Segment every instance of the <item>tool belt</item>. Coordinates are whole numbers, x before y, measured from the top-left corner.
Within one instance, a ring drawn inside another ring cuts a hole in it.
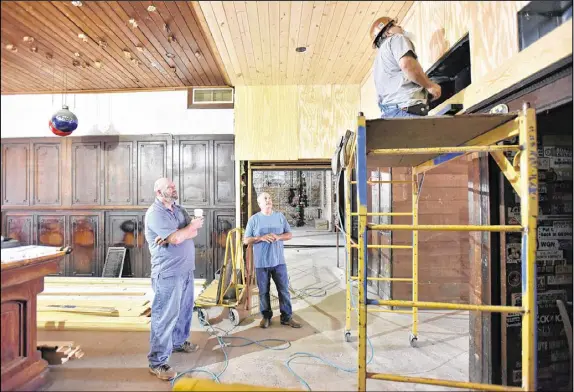
[[[415,115],[424,116],[428,115],[429,107],[429,105],[425,103],[420,103],[418,104],[403,108],[401,108],[402,111],[406,111],[407,113]]]

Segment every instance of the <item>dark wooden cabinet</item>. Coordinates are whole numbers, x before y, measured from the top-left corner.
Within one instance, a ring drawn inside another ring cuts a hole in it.
[[[101,204],[101,167],[102,161],[101,142],[72,142],[72,180],[71,201],[72,205],[97,205]]]
[[[99,262],[102,249],[100,238],[100,220],[98,215],[82,214],[74,214],[68,216],[68,222],[70,237],[70,242],[74,251],[67,257],[67,268],[66,275],[90,277],[99,276],[101,268],[103,268],[103,264]]]
[[[9,237],[17,240],[23,245],[31,245],[35,243],[34,236],[34,219],[33,215],[20,215],[6,214],[3,233],[5,233]]]
[[[137,205],[149,206],[155,199],[154,190],[154,184],[157,179],[164,177],[171,177],[171,142],[163,141],[139,141],[137,144],[137,154],[138,158],[137,171]]]
[[[211,269],[209,272],[211,277],[213,277],[216,271],[220,269],[224,263],[225,255],[226,242],[229,231],[236,227],[235,210],[225,210],[223,211],[214,211],[213,215],[211,232],[212,244],[212,250],[213,252]]]
[[[116,206],[133,205],[134,171],[134,149],[132,141],[114,142],[106,141],[104,144],[104,205]]]
[[[179,191],[180,197],[180,203],[183,205],[192,205],[198,207],[203,207],[209,205],[209,187],[210,183],[209,178],[209,141],[180,140],[175,158],[177,163],[176,174],[174,180]]]
[[[2,234],[18,239],[24,244],[42,244],[52,246],[71,245],[75,250],[61,261],[58,274],[64,276],[101,276],[108,246],[127,246],[128,258],[124,268],[123,276],[149,277],[151,272],[151,257],[145,237],[145,212],[155,199],[153,188],[155,181],[161,177],[173,178],[179,194],[178,203],[185,207],[191,215],[194,208],[203,208],[206,219],[203,228],[194,240],[196,247],[196,278],[211,278],[221,264],[225,249],[225,237],[228,226],[235,227],[235,173],[233,136],[229,135],[161,135],[157,136],[130,136],[78,137],[29,139],[2,139]]]
[[[33,204],[40,206],[60,206],[62,202],[61,186],[63,177],[62,172],[62,163],[63,159],[62,148],[62,144],[58,143],[51,143],[33,142],[33,163],[32,167],[33,179]]]
[[[144,248],[147,250],[147,244],[145,239],[144,222],[144,212],[106,212],[105,222],[106,232],[105,237],[104,248],[107,252],[108,247],[126,247],[127,250],[124,268],[122,275],[128,277],[149,277],[149,272],[146,276],[144,270],[150,270],[150,268],[145,268],[144,264],[150,264],[149,251],[147,251],[147,259],[145,259]],[[105,254],[103,258],[105,261]]]
[[[59,247],[65,246],[68,232],[66,224],[66,217],[58,214],[43,214],[36,215],[36,239],[35,244],[40,245]],[[54,275],[65,276],[66,274],[66,266],[67,256],[59,262],[58,272]]]
[[[214,204],[223,206],[224,205],[233,206],[235,202],[235,180],[234,143],[229,141],[214,141]]]
[[[29,168],[30,154],[30,143],[16,143],[4,144],[3,142],[2,147],[2,202],[3,206],[26,206],[30,204],[29,200],[30,194],[30,172]]]

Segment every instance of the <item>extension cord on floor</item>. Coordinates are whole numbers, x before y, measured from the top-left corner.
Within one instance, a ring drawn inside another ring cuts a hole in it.
[[[217,374],[207,369],[195,368],[189,369],[176,375],[171,381],[172,387],[178,379],[185,375],[193,373],[205,373],[210,375],[215,382],[220,383],[220,377],[226,370],[229,364],[229,358],[225,347],[244,347],[253,344],[255,344],[267,349],[280,351],[285,350],[291,347],[291,342],[283,339],[270,339],[254,340],[239,336],[228,336],[235,327],[228,331],[210,325],[208,320],[206,320],[206,328],[209,335],[216,338],[225,357],[223,369]],[[291,368],[290,362],[298,358],[312,358],[317,359],[329,366],[349,373],[354,373],[358,370],[355,368],[345,368],[332,363],[325,359],[312,353],[304,352],[296,352],[289,357],[284,363],[287,368],[299,381],[308,391],[312,391],[308,383]],[[370,348],[371,355],[366,364],[370,364],[374,357],[374,348],[368,336],[367,341]],[[232,345],[224,339],[238,339],[246,341],[248,343],[237,345]],[[280,342],[286,345],[286,347],[273,347],[263,344],[263,342]],[[309,288],[297,291],[303,292],[307,290],[316,290],[322,288]],[[217,329],[222,331],[224,335],[219,335],[214,331]],[[296,293],[296,290],[289,285],[289,289]],[[351,292],[351,300],[355,303],[353,296]],[[312,295],[305,296],[318,297]],[[325,294],[320,296],[326,295],[326,289]]]

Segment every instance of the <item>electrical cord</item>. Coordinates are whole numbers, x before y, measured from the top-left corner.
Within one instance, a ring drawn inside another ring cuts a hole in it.
[[[331,362],[317,355],[306,352],[296,352],[289,357],[284,363],[287,368],[299,381],[308,391],[311,391],[311,388],[308,383],[291,368],[290,363],[294,360],[298,358],[312,358],[317,359],[322,362],[329,366],[342,371],[350,373],[356,373],[358,368],[345,368]],[[371,363],[374,357],[374,348],[371,341],[367,335],[367,343],[370,349],[370,357],[367,361],[367,365]],[[351,300],[353,304],[353,307],[358,308],[355,303],[354,295],[351,291]],[[354,287],[352,284],[350,288]]]
[[[188,375],[192,373],[205,373],[211,376],[213,380],[219,383],[221,382],[220,377],[227,369],[229,365],[229,358],[226,347],[244,347],[254,344],[267,349],[279,351],[285,350],[291,347],[291,342],[283,339],[270,339],[254,340],[239,336],[228,336],[238,325],[227,331],[211,325],[206,318],[206,330],[209,335],[216,338],[224,354],[224,365],[222,370],[217,374],[209,370],[200,368],[192,368],[179,373],[171,380],[171,385],[173,386],[177,380],[185,375]],[[279,342],[287,346],[271,346],[264,343],[265,342]],[[232,344],[225,340],[233,340],[233,339],[246,341],[242,344]],[[218,329],[222,333],[217,333]]]

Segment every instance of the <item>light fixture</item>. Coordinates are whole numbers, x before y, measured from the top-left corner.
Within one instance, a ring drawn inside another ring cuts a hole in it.
[[[25,36],[24,38],[23,36],[23,41],[28,43],[32,43],[34,42],[34,38],[29,36]]]
[[[72,5],[78,7],[82,6],[82,2],[80,1],[71,1]]]
[[[150,5],[147,7],[147,11],[152,12],[156,11],[156,7],[154,5]]]
[[[102,62],[100,61],[95,61],[94,64],[95,67],[99,69],[101,68],[102,64]]]
[[[297,51],[295,52],[301,53],[305,52],[307,49],[306,47],[302,46],[301,47],[297,47],[295,50]]]
[[[171,58],[175,58],[175,55],[171,53],[166,53],[166,57]]]

